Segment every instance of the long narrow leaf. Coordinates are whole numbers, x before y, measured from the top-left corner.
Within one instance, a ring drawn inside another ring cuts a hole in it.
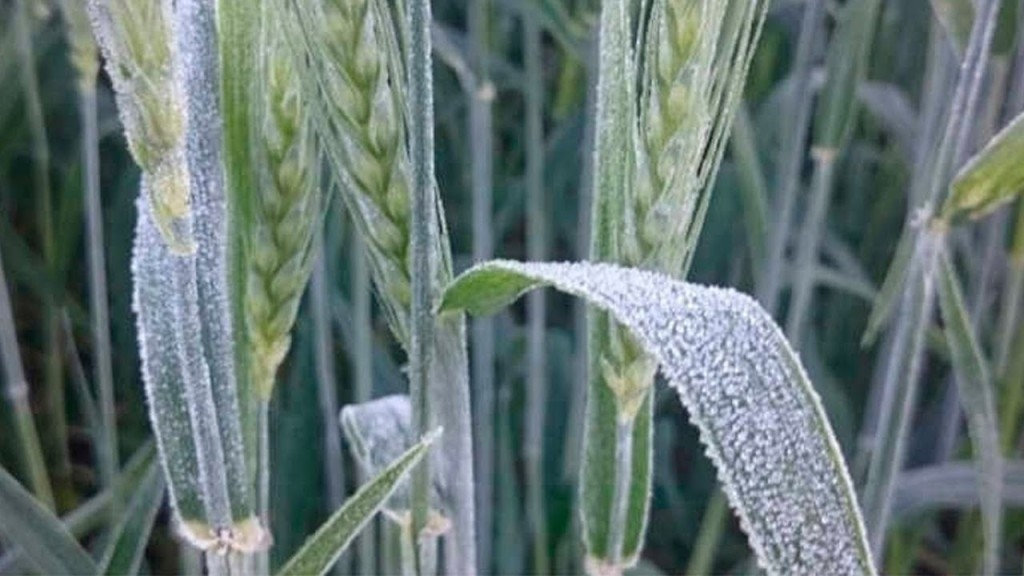
[[[968,428],[978,459],[979,473],[978,477],[985,536],[985,574],[991,574],[997,571],[1002,520],[1001,496],[1002,484],[1002,463],[992,379],[966,309],[955,270],[947,255],[940,256],[940,272],[937,284],[940,307],[957,382],[967,418]]]
[[[125,514],[119,521],[110,537],[109,543],[100,563],[98,574],[134,574],[138,572],[147,543],[158,511],[163,500],[166,483],[158,461],[154,458],[147,468],[141,484],[131,501]]]
[[[701,437],[762,566],[772,573],[865,574],[874,571],[861,516],[843,459],[819,399],[796,356],[770,317],[750,298],[730,290],[689,285],[658,274],[605,264],[492,261],[465,272],[444,292],[441,311],[465,309],[473,313],[493,312],[532,288],[548,285],[582,298],[608,312],[628,329],[658,362],[701,432]]]
[[[96,572],[96,565],[86,551],[78,544],[58,518],[47,510],[4,469],[0,466],[0,532],[6,540],[21,548],[36,567],[47,574],[91,574]]]
[[[280,575],[321,575],[326,573],[363,527],[383,505],[412,467],[421,461],[430,446],[440,434],[440,430],[435,430],[407,451],[386,469],[366,484],[334,514],[324,524],[281,569]]]
[[[979,479],[979,470],[974,462],[953,462],[914,470],[902,473],[899,478],[893,501],[893,517],[904,518],[919,512],[941,509],[972,509],[978,507],[982,497],[980,490],[984,489]],[[1016,460],[1007,460],[1002,464],[1003,474],[1003,487],[1001,505],[1020,508],[1024,506],[1024,461]]]

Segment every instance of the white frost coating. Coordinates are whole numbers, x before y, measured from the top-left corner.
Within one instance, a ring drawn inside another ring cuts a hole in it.
[[[255,511],[245,459],[234,357],[234,347],[227,267],[227,211],[221,155],[222,127],[218,104],[218,56],[216,42],[214,4],[205,0],[179,0],[176,4],[174,33],[179,63],[177,67],[179,85],[184,87],[184,103],[186,107],[185,155],[188,163],[194,225],[194,236],[197,247],[195,262],[202,347],[211,379],[227,471],[228,486],[235,520],[245,519]]]
[[[580,263],[525,263],[495,260],[465,272],[463,278],[489,270],[512,272],[541,283],[581,297],[607,311],[630,330],[658,362],[696,424],[707,452],[716,466],[725,491],[763,568],[773,574],[874,574],[865,532],[847,470],[819,399],[780,330],[753,299],[734,290],[696,286],[650,272],[604,264]]]
[[[412,427],[412,415],[411,402],[407,394],[385,396],[365,403],[347,405],[340,411],[340,422],[353,454],[368,477],[375,477],[389,466],[416,442],[415,433]],[[403,480],[385,505],[390,517],[399,518],[409,510],[409,483]],[[441,463],[440,451],[432,451],[431,469],[433,478],[431,499],[433,507],[437,509],[443,489],[440,484],[445,476]]]
[[[136,317],[143,377],[151,420],[168,486],[172,508],[179,526],[204,521],[205,517],[198,482],[199,472],[186,403],[184,363],[176,332],[173,289],[167,282],[172,273],[170,254],[152,220],[141,194],[137,203],[138,219],[132,259],[133,289],[133,307]]]

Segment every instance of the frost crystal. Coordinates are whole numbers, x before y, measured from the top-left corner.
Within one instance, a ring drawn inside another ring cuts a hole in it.
[[[480,279],[476,295],[467,286],[458,298],[494,298],[478,292],[502,288],[524,291],[544,283],[583,298],[608,312],[629,329],[657,361],[701,432],[701,438],[762,566],[772,573],[795,574],[866,574],[874,571],[852,485],[821,403],[797,358],[777,326],[752,298],[733,290],[691,285],[659,274],[605,264],[579,263],[529,263],[494,261],[468,271],[449,290]],[[523,276],[503,285],[487,284],[488,272]]]

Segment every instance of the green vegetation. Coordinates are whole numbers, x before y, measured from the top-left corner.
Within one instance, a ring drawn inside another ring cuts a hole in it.
[[[1018,0],[190,0],[11,0],[0,3],[0,514],[0,574],[548,574],[748,573],[757,566],[772,574],[1016,573],[1024,563],[1024,42],[1024,11]]]

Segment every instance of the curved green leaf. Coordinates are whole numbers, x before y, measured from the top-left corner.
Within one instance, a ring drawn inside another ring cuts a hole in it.
[[[663,275],[606,264],[580,263],[527,263],[494,260],[467,271],[448,287],[441,302],[441,312],[464,309],[474,313],[492,312],[533,288],[547,285],[584,299],[607,312],[625,326],[657,361],[701,432],[701,437],[762,566],[772,573],[865,574],[874,570],[858,505],[842,456],[820,402],[796,356],[771,318],[750,298],[733,290],[696,286]]]
[[[975,156],[967,162],[954,179],[951,185],[952,191],[943,209],[943,217],[948,218],[966,212],[972,218],[980,218],[990,213],[1000,206],[1011,201],[1024,191],[1024,151],[1024,114],[1020,114]]]
[[[71,535],[58,518],[47,510],[4,469],[0,466],[0,532],[8,541],[22,549],[29,560],[45,574],[92,574],[96,572],[96,566],[93,560]]]
[[[410,469],[422,460],[430,446],[441,433],[438,428],[408,450],[387,468],[367,483],[321,526],[279,572],[281,576],[289,575],[304,576],[325,574],[364,526],[383,505],[399,485]]]

